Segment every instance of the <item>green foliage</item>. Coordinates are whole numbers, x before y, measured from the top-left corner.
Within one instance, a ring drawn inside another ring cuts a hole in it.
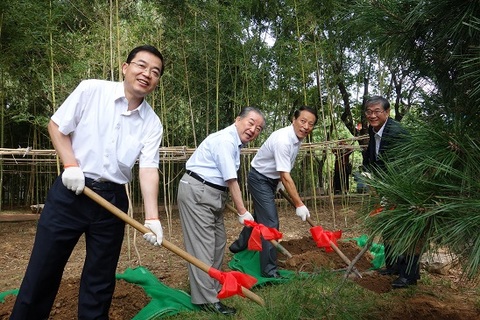
[[[472,278],[478,278],[480,262],[480,241],[478,236],[478,227],[480,223],[480,183],[478,179],[480,172],[480,146],[478,136],[473,137],[462,130],[455,130],[459,125],[455,124],[441,128],[429,128],[424,125],[412,130],[412,137],[409,143],[394,151],[398,153],[396,160],[388,163],[385,172],[378,172],[374,179],[370,181],[376,192],[377,196],[373,198],[368,210],[372,210],[382,200],[385,210],[373,217],[369,216],[365,218],[365,225],[373,235],[385,235],[395,240],[394,249],[398,255],[406,251],[412,254],[420,250],[424,252],[431,247],[446,247],[459,256],[466,275]]]

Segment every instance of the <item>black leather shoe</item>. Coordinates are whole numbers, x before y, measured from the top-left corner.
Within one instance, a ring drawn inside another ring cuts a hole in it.
[[[219,313],[228,316],[237,314],[236,313],[236,309],[231,307],[229,307],[220,302],[217,302],[213,303],[202,304],[196,305],[202,310],[208,312]]]
[[[381,268],[383,269],[378,269],[377,272],[382,275],[399,275],[399,271],[398,268]]]
[[[400,277],[399,277],[393,281],[392,285],[393,289],[397,289],[406,288],[409,286],[418,284],[416,279],[411,279]]]
[[[239,245],[238,240],[234,242],[229,246],[229,248],[230,252],[234,253],[234,254],[242,251],[246,249],[247,249],[247,245]]]

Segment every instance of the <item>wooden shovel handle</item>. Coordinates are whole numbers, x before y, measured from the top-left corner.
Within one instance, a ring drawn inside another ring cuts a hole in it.
[[[132,218],[115,206],[86,186],[83,191],[84,194],[119,218],[139,231],[143,234],[152,232],[151,230]],[[163,238],[162,242],[162,246],[199,268],[208,274],[210,266],[176,246]],[[265,307],[265,303],[263,299],[248,289],[242,286],[242,293],[248,298],[260,305]]]
[[[351,265],[351,261],[350,260],[338,247],[335,243],[330,240],[329,243],[332,248],[338,255],[347,265]],[[280,194],[295,208],[295,205],[293,201],[290,197],[284,190],[280,189],[279,190]],[[307,217],[306,220],[309,223],[311,227],[315,227],[317,226],[314,222],[310,217]],[[359,272],[356,268],[353,268],[353,272],[359,277],[362,278],[361,274]]]
[[[269,240],[275,248],[283,254],[287,256],[288,258],[292,258],[292,256],[290,252],[277,241],[274,239],[270,240]],[[238,213],[236,209],[231,205],[227,203],[226,206],[229,210],[235,213]]]

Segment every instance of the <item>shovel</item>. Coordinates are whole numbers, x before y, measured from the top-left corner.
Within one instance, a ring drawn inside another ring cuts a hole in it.
[[[324,239],[337,254],[348,266],[352,265],[350,260],[338,247],[331,239],[331,237],[326,236],[324,231],[322,227],[316,225],[310,217],[305,218],[311,227],[310,231],[315,241],[319,244],[319,239]],[[296,206],[293,201],[287,193],[283,189],[279,189],[280,194],[294,207]],[[352,267],[352,271],[360,278],[362,278],[362,276],[358,270],[354,267]],[[324,246],[322,243],[320,246]]]
[[[283,254],[287,256],[288,258],[292,258],[292,256],[290,252],[277,241],[275,239],[271,239],[270,242],[275,248]],[[226,206],[229,210],[235,213],[237,213],[237,210],[231,205],[227,203]]]
[[[168,241],[164,239],[162,242],[162,246],[181,257],[182,258],[202,270],[221,283],[226,285],[219,294],[222,294],[223,289],[232,289],[232,286],[240,286],[241,292],[238,293],[250,299],[260,305],[265,307],[265,303],[263,299],[243,286],[235,282],[236,278],[234,272],[221,272],[218,270],[207,265],[207,264],[186,252]],[[93,191],[86,186],[83,191],[84,194],[122,220],[144,234],[152,232],[148,228],[129,216],[118,208]],[[230,294],[235,290],[231,290],[229,295],[224,296],[225,298],[234,294]],[[247,276],[238,272],[237,273],[243,276]],[[228,286],[230,288],[224,288]]]

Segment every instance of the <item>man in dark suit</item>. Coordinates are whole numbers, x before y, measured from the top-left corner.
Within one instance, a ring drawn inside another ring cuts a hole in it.
[[[380,177],[385,169],[385,162],[393,160],[395,156],[394,148],[399,144],[405,141],[408,135],[407,131],[396,121],[389,117],[390,109],[390,104],[387,99],[379,96],[373,96],[365,102],[365,114],[369,123],[369,143],[363,158],[363,164],[366,170],[378,173]],[[419,268],[419,255],[402,255],[398,257],[392,255],[391,244],[393,239],[384,239],[385,259],[386,268],[378,270],[381,274],[390,275],[398,274],[399,276],[392,284],[393,288],[404,288],[410,285],[416,285],[417,281],[420,277]]]
[[[393,159],[396,155],[391,151],[395,146],[402,142],[407,135],[407,131],[402,127],[400,123],[389,117],[390,109],[390,103],[385,98],[378,96],[373,96],[365,102],[365,112],[369,125],[369,129],[368,129],[370,140],[367,148],[364,154],[363,160],[363,164],[366,169],[370,171],[375,170],[384,170],[385,166],[384,161],[387,159]]]

